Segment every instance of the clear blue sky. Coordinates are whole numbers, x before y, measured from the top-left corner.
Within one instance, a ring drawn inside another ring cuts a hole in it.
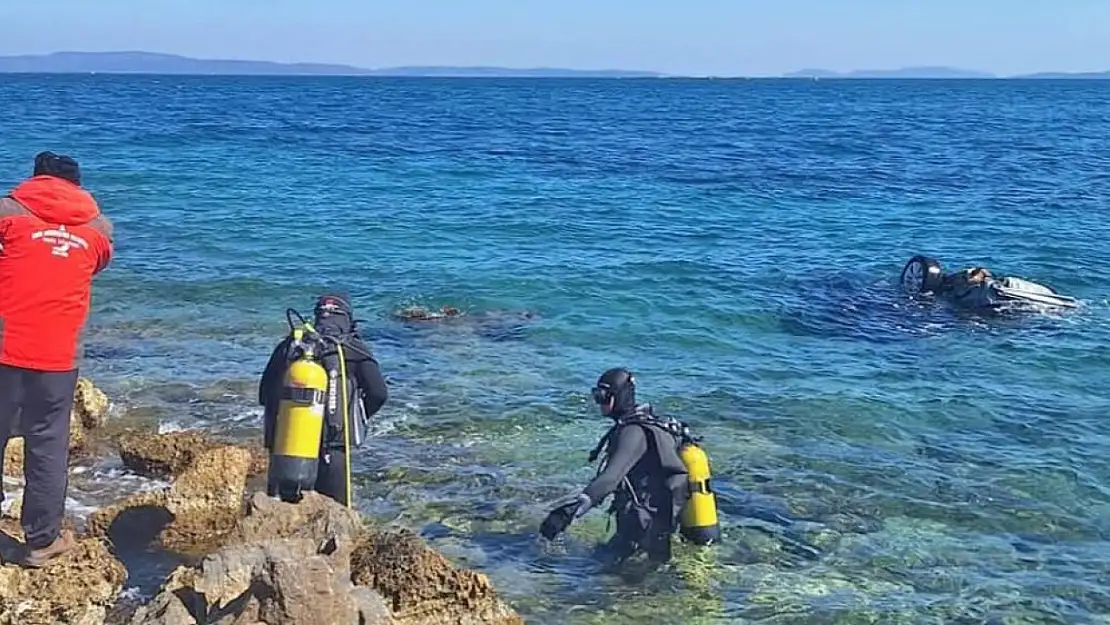
[[[370,67],[422,64],[648,69],[674,73],[768,75],[808,67],[835,69],[886,68],[914,65],[950,65],[1005,74],[1049,70],[1110,70],[1110,0],[557,0],[87,0],[0,0],[0,54],[43,53],[60,50],[146,50],[213,58],[338,62]]]

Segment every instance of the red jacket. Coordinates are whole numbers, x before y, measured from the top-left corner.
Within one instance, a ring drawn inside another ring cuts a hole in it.
[[[0,364],[39,371],[68,371],[77,368],[79,338],[88,317],[92,277],[108,265],[113,253],[112,226],[89,193],[69,181],[49,176],[35,176],[18,185],[8,196],[0,199]]]

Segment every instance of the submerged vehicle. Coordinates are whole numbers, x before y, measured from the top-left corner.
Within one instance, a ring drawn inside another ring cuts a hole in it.
[[[989,269],[982,267],[972,267],[946,274],[938,260],[922,255],[916,255],[907,262],[901,273],[902,289],[914,296],[933,295],[945,298],[958,306],[987,310],[1063,308],[1076,308],[1079,304],[1077,299],[1057,293],[1051,288],[1025,279],[1009,276],[995,277]]]

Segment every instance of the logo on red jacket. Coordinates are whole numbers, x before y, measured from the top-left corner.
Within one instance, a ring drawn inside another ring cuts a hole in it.
[[[36,231],[31,234],[31,239],[35,241],[39,241],[52,246],[52,254],[59,257],[68,258],[70,249],[77,247],[84,249],[88,249],[90,244],[83,238],[66,230],[65,225],[60,225],[56,228]]]

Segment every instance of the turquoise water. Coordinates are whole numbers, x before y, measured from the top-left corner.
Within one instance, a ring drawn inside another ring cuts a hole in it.
[[[283,330],[285,307],[309,308],[318,289],[339,284],[353,293],[393,392],[356,467],[363,512],[416,529],[461,562],[488,572],[531,623],[656,622],[711,623],[1096,623],[1110,614],[1110,465],[1109,390],[1110,83],[990,81],[665,81],[48,77],[0,77],[0,184],[15,184],[41,148],[70,152],[84,163],[86,181],[117,225],[117,260],[97,283],[84,371],[111,392],[122,418],[257,437],[254,380]],[[598,570],[587,551],[606,530],[596,511],[554,547],[535,537],[550,502],[584,485],[594,472],[585,456],[604,429],[586,395],[598,372],[617,364],[637,371],[642,398],[697,426],[712,453],[727,541],[706,553],[681,549],[673,569],[644,576]],[[953,268],[973,262],[1049,284],[1085,303],[1075,313],[999,319],[955,313],[943,305],[910,301],[896,289],[900,267],[913,253],[931,253]],[[468,316],[449,324],[403,324],[390,313],[412,303],[459,306]],[[74,485],[74,499],[92,506],[123,482],[107,460]]]

